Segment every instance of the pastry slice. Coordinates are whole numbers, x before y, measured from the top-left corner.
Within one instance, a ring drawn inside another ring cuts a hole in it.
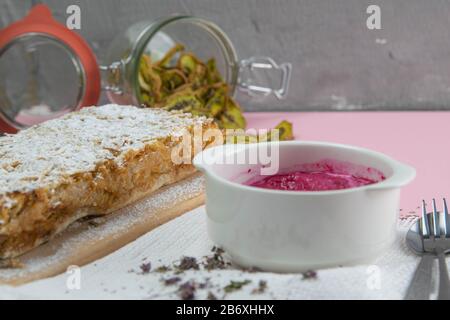
[[[60,118],[24,130],[16,134],[0,137],[0,258],[11,258],[24,253],[48,240],[73,222],[88,215],[100,215],[107,214],[150,194],[163,186],[174,183],[194,173],[195,169],[192,164],[173,161],[171,156],[184,134],[200,127],[204,130],[216,128],[215,123],[210,119],[156,109],[145,109],[129,106],[107,105],[100,107],[88,107]],[[207,147],[212,141],[202,141],[202,148]]]

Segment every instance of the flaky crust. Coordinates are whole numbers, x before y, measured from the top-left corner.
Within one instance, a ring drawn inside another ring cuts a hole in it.
[[[3,224],[0,228],[0,258],[9,258],[18,256],[47,241],[78,219],[91,215],[104,215],[123,207],[154,192],[163,186],[174,183],[194,173],[196,169],[190,164],[175,164],[171,159],[171,155],[178,142],[170,136],[157,139],[145,144],[141,148],[128,150],[120,155],[123,160],[119,163],[113,159],[107,159],[97,162],[94,169],[69,175],[57,183],[47,186],[42,186],[29,191],[16,191],[7,194],[7,198],[0,195],[0,207]],[[201,124],[203,130],[217,127],[212,121],[206,119]],[[201,148],[206,148],[212,141],[204,141]],[[193,126],[180,128],[192,132]],[[11,202],[15,205],[5,205]]]

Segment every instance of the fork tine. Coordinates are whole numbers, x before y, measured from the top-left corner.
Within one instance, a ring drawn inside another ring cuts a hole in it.
[[[427,212],[426,208],[426,204],[424,200],[422,200],[422,229],[421,227],[422,232],[421,232],[423,237],[429,237],[430,235],[430,229]]]
[[[447,199],[443,198],[443,213],[442,218],[443,216],[443,222],[445,233],[445,237],[450,237],[447,223],[448,223],[448,210],[446,200]]]
[[[436,202],[434,198],[432,200],[433,214],[432,223],[433,229],[432,231],[434,236],[436,237],[440,237],[440,227],[438,219],[438,214],[436,206]]]

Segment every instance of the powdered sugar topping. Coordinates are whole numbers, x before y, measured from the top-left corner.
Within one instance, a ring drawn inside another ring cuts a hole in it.
[[[61,118],[49,121],[22,131],[14,135],[9,135],[0,138],[0,195],[16,191],[26,192],[44,186],[49,186],[74,173],[93,170],[98,163],[107,159],[112,159],[120,165],[127,150],[137,150],[159,138],[180,135],[185,127],[196,125],[200,125],[207,120],[203,117],[196,118],[187,114],[173,113],[158,109],[143,109],[131,106],[110,105],[98,107],[87,107],[78,112],[71,113]]]

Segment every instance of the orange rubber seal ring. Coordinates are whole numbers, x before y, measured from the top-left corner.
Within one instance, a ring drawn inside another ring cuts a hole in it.
[[[100,73],[96,57],[84,39],[75,32],[71,31],[67,27],[53,19],[50,9],[45,4],[38,4],[32,8],[27,16],[23,19],[12,24],[0,31],[0,51],[12,41],[16,38],[31,33],[37,33],[49,35],[59,40],[72,50],[79,60],[84,70],[86,77],[85,93],[80,103],[79,107],[95,105],[98,101],[101,90],[101,82]],[[0,117],[0,130],[4,132],[14,133],[19,130],[7,123]]]

